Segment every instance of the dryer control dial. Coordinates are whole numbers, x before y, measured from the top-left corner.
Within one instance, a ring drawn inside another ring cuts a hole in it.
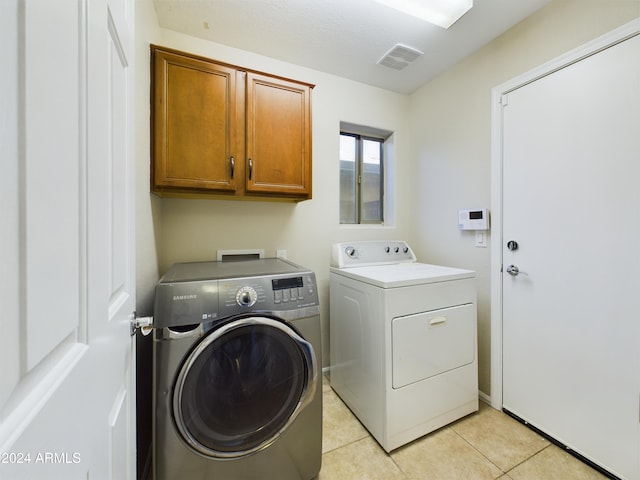
[[[245,307],[251,307],[256,303],[257,299],[257,295],[256,291],[253,287],[247,286],[242,286],[236,293],[236,301],[238,305]]]

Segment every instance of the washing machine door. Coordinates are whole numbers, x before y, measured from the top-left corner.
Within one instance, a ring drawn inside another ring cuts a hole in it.
[[[197,452],[208,457],[231,458],[249,455],[272,444],[312,399],[315,392],[318,370],[315,354],[311,345],[286,323],[270,317],[254,316],[233,320],[210,332],[189,354],[179,371],[173,393],[173,412],[176,425],[185,443]]]

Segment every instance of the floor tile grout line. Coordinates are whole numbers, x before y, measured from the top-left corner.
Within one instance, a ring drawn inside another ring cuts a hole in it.
[[[460,433],[453,428],[449,427],[453,432],[470,446],[476,451],[483,457],[497,468],[502,472],[500,476],[507,474],[507,475],[514,470],[514,469],[532,459],[539,454],[548,448],[553,444],[549,442],[541,448],[535,451],[531,454],[519,462],[512,466],[506,470],[503,469],[499,466],[476,447]]]
[[[426,434],[429,435],[441,430],[444,431],[449,430],[454,433],[457,438],[461,439],[464,443],[470,447],[491,465],[495,467],[499,473],[494,479],[503,478],[514,478],[510,475],[517,469],[541,454],[554,444],[542,435],[536,434],[548,442],[544,445],[540,446],[532,452],[528,452],[521,460],[505,469],[500,466],[482,451],[457,428],[457,424],[465,420],[464,418]],[[412,480],[410,473],[404,470],[402,466],[390,452],[386,452],[379,442],[375,439],[358,418],[344,402],[340,397],[336,395],[338,399],[347,409],[352,417],[356,421],[363,427],[364,431],[363,435],[358,438],[354,438],[346,443],[334,447],[322,453],[322,456],[332,454],[346,447],[353,447],[355,444],[360,443],[369,439],[373,441],[377,449],[381,451],[386,458],[390,460],[403,479],[408,480]],[[332,388],[328,387],[327,392],[331,392],[335,393]]]
[[[449,430],[462,440],[488,462],[495,467],[501,472],[496,479],[508,474],[514,470],[514,469],[530,460],[553,444],[549,443],[543,447],[537,450],[530,455],[508,469],[504,470],[481,451],[472,443],[454,428],[458,420],[435,430],[440,431]],[[400,464],[396,461],[390,453],[385,451],[366,428],[358,418],[338,395],[338,399],[344,404],[356,421],[358,421],[365,431],[365,435],[361,437],[322,453],[323,456],[362,441],[368,438],[373,440],[377,446],[383,453],[396,467],[407,480],[412,480],[408,473],[404,471]],[[331,387],[328,388],[335,393]]]
[[[363,428],[366,434],[360,438],[356,439],[327,451],[322,453],[322,456],[329,453],[334,452],[342,448],[349,446],[367,439],[371,439],[375,443],[376,447],[380,449],[385,456],[395,465],[398,470],[406,480],[412,480],[408,473],[403,470],[390,453],[385,451],[383,447],[382,447],[368,430],[362,423],[359,419],[344,402],[339,396],[337,396],[339,400],[343,403],[353,417]]]
[[[450,426],[448,428],[474,450],[484,458],[490,463],[496,467],[501,473],[497,478],[504,475],[508,473],[509,470],[507,471],[504,470],[488,457],[474,445],[461,434],[454,429]]]
[[[393,463],[398,469],[401,473],[407,480],[411,480],[411,478],[408,473],[403,470],[403,469],[396,461],[393,457],[393,456],[386,452],[385,452],[390,459]]]
[[[338,395],[340,400],[354,417],[362,426],[365,429],[366,435],[358,439],[351,440],[352,441],[323,453],[322,455],[339,450],[340,449],[354,444],[368,438],[372,439],[376,445],[393,463],[407,480],[412,480],[408,473],[403,470],[390,453],[385,451],[357,417]],[[484,458],[501,472],[500,476],[501,476],[507,473],[492,461],[452,427],[456,422],[451,423],[453,424],[446,425],[436,430],[439,431],[450,430]]]
[[[352,441],[345,444],[322,453],[322,457],[327,454],[355,444],[360,442],[364,440],[371,439],[375,443],[376,447],[380,449],[385,456],[395,465],[398,470],[406,480],[411,480],[411,477],[402,468],[396,461],[390,453],[385,451],[382,447],[367,430],[367,434],[361,438]]]
[[[366,439],[366,437],[362,437],[362,438],[352,440],[347,443],[343,444],[340,445],[323,452],[322,453],[323,456],[330,453],[334,452],[343,448],[346,447],[350,446],[364,439]]]
[[[385,452],[387,455],[396,466],[398,469],[407,480],[412,480],[413,476],[412,478],[407,471],[406,473],[405,471],[402,467],[393,457],[390,453],[386,452]],[[414,439],[414,440],[399,447],[395,450],[399,450],[420,439]],[[444,427],[447,428],[449,427]]]
[[[525,459],[515,465],[509,469],[506,473],[512,472],[515,469],[521,465],[532,459],[539,454],[548,448],[553,444],[549,443],[543,447]]]

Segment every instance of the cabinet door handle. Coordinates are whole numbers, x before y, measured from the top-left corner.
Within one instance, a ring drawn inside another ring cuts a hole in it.
[[[230,178],[232,179],[234,178],[235,162],[234,156],[231,156],[230,159]]]
[[[253,162],[251,158],[248,159],[249,169],[249,180],[253,179],[252,178]]]

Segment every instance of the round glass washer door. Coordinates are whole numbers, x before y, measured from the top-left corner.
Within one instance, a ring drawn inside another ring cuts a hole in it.
[[[253,453],[273,443],[313,398],[316,388],[318,367],[312,346],[287,324],[274,318],[253,316],[234,320],[210,332],[187,357],[178,375],[173,395],[173,411],[176,425],[184,441],[197,452],[208,457],[229,458],[239,457]]]

